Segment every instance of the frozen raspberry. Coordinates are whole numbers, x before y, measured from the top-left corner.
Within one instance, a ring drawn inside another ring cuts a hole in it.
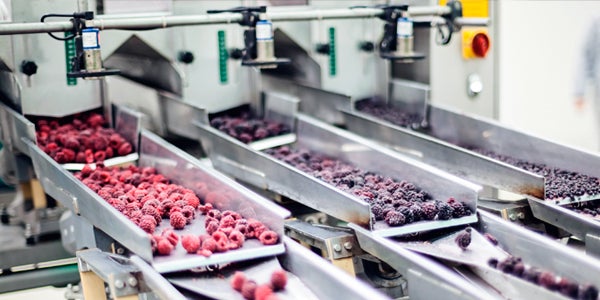
[[[208,212],[209,211],[213,209],[213,205],[211,203],[207,203],[207,204],[200,206],[199,209],[203,215],[207,214]]]
[[[220,220],[221,218],[221,213],[220,211],[216,209],[213,209],[207,212],[207,216],[208,216],[215,219]]]
[[[255,281],[251,280],[246,280],[243,285],[241,291],[243,298],[249,300],[254,300],[254,296],[257,285]]]
[[[262,285],[258,285],[255,290],[254,297],[255,300],[266,300],[268,296],[272,295],[273,293],[273,291],[269,285],[270,284],[260,284]]]
[[[149,215],[146,215],[142,216],[139,223],[139,227],[141,228],[146,232],[151,234],[155,231],[156,225],[157,225],[155,220],[154,217],[153,217]]]
[[[423,209],[424,217],[425,220],[434,220],[438,212],[438,209],[434,202],[426,202],[422,204],[421,207]]]
[[[249,221],[247,229],[247,233],[249,234],[251,233],[255,238],[259,238],[263,232],[267,230],[266,226],[259,221],[253,220],[254,221]]]
[[[236,221],[241,220],[242,218],[242,216],[238,213],[230,210],[226,210],[221,213],[222,217],[230,216]]]
[[[176,246],[179,241],[179,236],[171,229],[166,229],[162,232],[162,236],[168,240],[173,246]]]
[[[216,243],[216,251],[219,252],[225,252],[229,250],[229,242],[226,240],[221,240],[217,242]]]
[[[200,241],[198,236],[194,235],[183,235],[181,239],[182,246],[183,246],[185,250],[189,253],[193,253],[197,252],[200,247]]]
[[[186,219],[188,224],[192,222],[192,221],[195,217],[195,210],[192,206],[186,205],[181,209],[181,213],[183,214]]]
[[[117,152],[119,156],[124,156],[132,152],[133,150],[132,146],[129,142],[125,142],[121,144],[118,149]]]
[[[287,283],[287,276],[286,272],[282,269],[281,269],[274,271],[271,276],[271,284],[274,290],[277,291],[285,289],[285,287]]]
[[[80,144],[78,140],[75,136],[71,136],[67,138],[65,142],[65,147],[73,150],[77,150],[80,148]]]
[[[237,245],[238,248],[242,246],[245,240],[245,239],[244,235],[240,232],[236,230],[235,230],[231,232],[228,237],[229,237],[229,241]]]
[[[173,249],[175,247],[166,239],[161,239],[158,243],[157,247],[159,255],[169,255]]]
[[[197,254],[205,257],[209,257],[211,256],[213,252],[207,249],[202,249],[198,250]]]
[[[245,238],[252,238],[252,236],[250,237],[248,237],[247,232],[247,225],[246,225],[239,224],[234,227],[234,230],[239,232],[244,235]]]
[[[199,206],[200,202],[199,198],[194,194],[192,193],[188,193],[183,196],[183,200],[185,201],[191,206],[195,209],[196,208]]]
[[[466,250],[469,245],[470,245],[471,241],[471,228],[466,228],[465,231],[464,231],[457,235],[455,239],[455,243],[463,250]]]
[[[246,276],[243,272],[239,271],[236,271],[233,276],[231,280],[231,285],[233,289],[239,292],[242,290],[242,287],[246,280]]]
[[[86,123],[91,127],[95,127],[102,126],[105,122],[105,120],[103,116],[99,114],[93,113],[87,118]]]
[[[211,237],[206,239],[202,242],[202,249],[208,250],[212,252],[215,252],[217,247],[217,242]]]
[[[390,226],[401,226],[401,225],[405,224],[405,217],[402,213],[395,211],[390,211],[386,214],[385,218],[385,222]]]
[[[222,227],[220,226],[217,231],[222,232],[228,236],[229,236],[229,234],[235,229],[232,227]]]
[[[261,233],[259,237],[259,241],[264,245],[273,245],[277,243],[279,238],[278,234],[276,232],[268,230],[265,231]]]
[[[85,152],[77,152],[76,155],[75,162],[78,163],[86,163],[86,157],[84,153]]]
[[[236,223],[235,222],[234,218],[230,215],[226,216],[222,216],[221,220],[220,221],[220,227],[234,227]]]
[[[215,221],[213,221],[208,223],[205,228],[206,228],[206,232],[211,235],[216,232],[219,228],[219,224],[217,220],[211,219]]]
[[[183,229],[187,223],[187,220],[181,212],[172,212],[170,215],[170,223],[173,228],[178,229]]]
[[[105,156],[107,158],[112,158],[114,156],[114,152],[112,148],[108,147],[104,150]]]
[[[226,234],[222,232],[218,231],[212,234],[212,238],[217,242],[223,241],[228,242],[228,238]]]

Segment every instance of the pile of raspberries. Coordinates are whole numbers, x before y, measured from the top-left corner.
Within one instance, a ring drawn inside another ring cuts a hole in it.
[[[281,269],[275,271],[271,274],[270,283],[257,284],[256,281],[247,278],[246,274],[240,271],[235,272],[231,280],[231,285],[233,289],[241,293],[245,300],[275,300],[279,299],[273,291],[277,291],[284,290],[287,283],[287,275],[285,271]]]
[[[191,190],[176,184],[172,184],[164,175],[158,174],[155,168],[130,166],[124,168],[114,167],[107,167],[100,164],[93,171],[88,164],[79,172],[75,173],[75,176],[112,206],[122,213],[151,236],[152,246],[154,252],[160,255],[168,255],[176,247],[180,239],[174,230],[180,230],[195,220],[197,213],[206,215],[205,224],[206,234],[196,235],[185,235],[181,237],[181,245],[187,252],[208,256],[215,252],[223,252],[242,247],[245,239],[257,238],[265,245],[272,245],[278,243],[279,235],[257,220],[243,218],[239,213],[228,210],[223,211],[213,208],[210,198],[225,197],[220,193],[214,191],[205,193],[205,205],[201,204],[200,198]],[[159,234],[155,234],[156,228],[167,218],[172,228],[165,229]]]
[[[291,132],[291,128],[285,124],[259,118],[253,117],[248,113],[242,113],[239,117],[229,116],[215,117],[210,122],[211,126],[227,134],[244,143],[248,143],[270,137],[286,134]]]
[[[447,220],[470,215],[471,211],[465,204],[453,198],[449,198],[444,202],[437,200],[431,200],[428,194],[411,183],[406,181],[399,181],[370,172],[359,169],[348,163],[307,149],[294,149],[287,146],[265,150],[266,153],[342,190],[356,196],[370,204],[372,214],[376,220],[384,220],[390,226],[398,226],[423,220]]]
[[[596,300],[599,294],[598,290],[594,285],[588,284],[581,285],[564,277],[557,276],[551,272],[540,269],[524,264],[520,258],[511,256],[502,261],[492,258],[487,262],[490,266],[510,275],[518,277],[543,287],[549,290],[558,292],[567,297],[572,299],[589,300]]]
[[[125,156],[133,151],[132,145],[128,142],[119,134],[110,128],[106,128],[107,124],[105,119],[102,115],[95,113],[90,113],[75,116],[71,118],[57,119],[41,119],[36,122],[36,137],[38,146],[46,153],[59,163],[87,163],[102,162],[106,159],[116,156]]]

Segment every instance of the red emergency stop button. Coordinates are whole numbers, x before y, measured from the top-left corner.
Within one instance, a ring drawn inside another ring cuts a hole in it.
[[[480,57],[482,58],[486,56],[488,51],[489,51],[490,45],[489,36],[485,33],[482,32],[475,34],[472,41],[472,50],[475,55],[475,56]]]

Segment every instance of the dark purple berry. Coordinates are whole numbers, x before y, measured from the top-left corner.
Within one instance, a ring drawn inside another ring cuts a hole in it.
[[[467,250],[465,249],[470,245],[471,241],[471,228],[467,228],[467,229],[456,236],[455,241],[458,246],[463,250]]]
[[[439,220],[447,220],[451,219],[453,214],[453,210],[451,206],[449,204],[442,202],[438,202],[437,205],[438,213],[437,215]]]
[[[599,294],[598,290],[595,286],[588,284],[580,286],[578,294],[577,299],[582,300],[595,300],[598,298],[598,294]]]
[[[423,209],[424,219],[429,220],[434,220],[438,212],[438,209],[434,202],[433,202],[429,201],[431,202],[426,202],[421,205],[422,211]]]
[[[404,224],[405,224],[405,219],[404,215],[398,212],[394,211],[391,211],[386,214],[385,218],[385,222],[390,226],[400,226]]]

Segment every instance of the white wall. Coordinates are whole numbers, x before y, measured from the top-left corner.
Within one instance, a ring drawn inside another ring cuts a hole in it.
[[[596,151],[599,147],[599,133],[594,112],[591,92],[587,94],[586,106],[582,112],[575,109],[573,93],[575,73],[584,38],[593,17],[600,16],[600,1],[523,1],[510,0],[497,2],[499,12],[495,23],[499,28],[497,47],[499,58],[499,110],[500,120],[506,124],[568,145]]]

